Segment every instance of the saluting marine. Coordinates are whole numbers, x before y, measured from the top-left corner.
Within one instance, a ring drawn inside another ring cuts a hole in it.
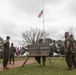
[[[4,42],[4,47],[3,60],[3,69],[10,69],[7,67],[9,56],[9,49],[10,43],[9,42],[10,38],[11,37],[7,36],[5,41]]]

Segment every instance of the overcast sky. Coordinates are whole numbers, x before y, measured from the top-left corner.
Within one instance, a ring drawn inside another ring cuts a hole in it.
[[[37,17],[40,12],[43,8],[43,0],[0,0],[0,36],[4,38],[5,40],[5,38],[8,34],[11,38],[11,40],[10,41],[15,43],[15,45],[18,45],[20,41],[21,43],[22,38],[21,37],[21,32],[23,32],[30,29],[31,27],[34,28],[38,28],[43,29],[43,17],[39,18]],[[67,32],[70,27],[75,28],[76,28],[76,0],[44,0],[44,15],[45,31],[50,33],[49,37],[50,37],[54,39],[59,39],[61,38],[60,35],[64,35],[64,33],[66,30]]]

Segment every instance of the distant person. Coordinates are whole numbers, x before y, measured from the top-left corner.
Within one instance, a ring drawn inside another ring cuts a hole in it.
[[[9,56],[9,50],[10,42],[9,44],[10,36],[7,36],[5,41],[4,42],[4,46],[3,59],[3,69],[9,69],[9,67],[7,67]]]
[[[75,68],[76,70],[76,65],[75,54],[76,47],[75,38],[74,40],[73,35],[70,35],[70,38],[72,42],[71,45],[72,43],[72,62],[73,68]]]
[[[13,63],[14,65],[14,55],[16,51],[16,49],[13,45],[13,43],[11,43],[11,46],[9,52],[9,64],[11,64],[11,59]]]
[[[41,65],[41,59],[42,57],[43,66],[45,66],[46,58],[46,56],[36,56],[35,58],[40,65]],[[43,39],[40,39],[39,41],[39,45],[41,43],[43,43]]]

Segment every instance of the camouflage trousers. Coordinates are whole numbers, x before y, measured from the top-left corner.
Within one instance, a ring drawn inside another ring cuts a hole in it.
[[[4,53],[3,58],[3,67],[7,67],[9,57],[9,53]]]
[[[75,53],[72,53],[72,63],[73,67],[75,67],[76,69],[76,62],[75,57]]]
[[[41,65],[41,57],[42,59],[43,65],[45,65],[46,60],[46,56],[36,56],[35,58],[37,62]]]
[[[72,68],[72,66],[76,67],[75,54],[71,52],[67,52],[65,55],[65,57],[68,68]]]
[[[10,54],[9,57],[9,61],[11,64],[11,59],[14,64],[14,54]]]

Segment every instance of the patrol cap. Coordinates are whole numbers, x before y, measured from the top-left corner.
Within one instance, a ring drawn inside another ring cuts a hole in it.
[[[71,37],[73,37],[72,33],[70,36]]]
[[[43,42],[43,39],[39,39],[39,43]]]
[[[66,34],[69,35],[69,32],[65,32],[65,36]]]
[[[13,46],[13,43],[11,43],[11,46]]]
[[[68,35],[69,37],[69,32],[65,32],[65,39]]]

